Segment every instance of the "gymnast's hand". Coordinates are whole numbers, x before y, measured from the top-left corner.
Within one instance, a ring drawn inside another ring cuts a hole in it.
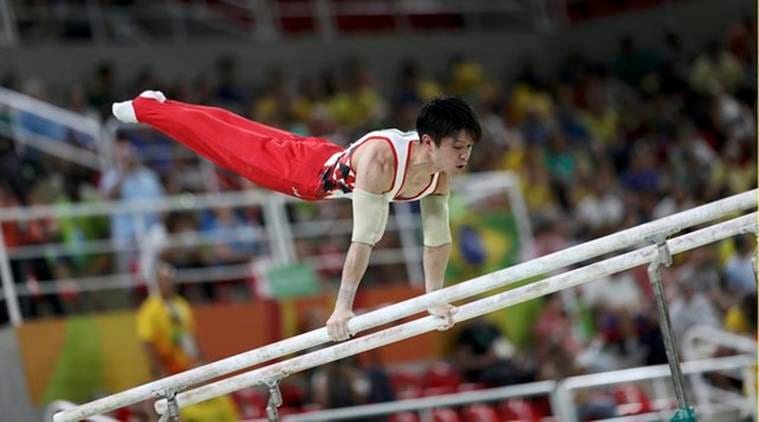
[[[458,312],[458,308],[452,305],[448,304],[441,305],[437,305],[429,308],[428,313],[433,316],[441,318],[445,321],[445,325],[438,328],[439,331],[443,331],[449,329],[454,325],[453,316]]]
[[[348,339],[350,336],[347,325],[349,320],[355,316],[353,312],[349,309],[336,308],[328,320],[326,324],[329,336],[334,341],[340,341]]]

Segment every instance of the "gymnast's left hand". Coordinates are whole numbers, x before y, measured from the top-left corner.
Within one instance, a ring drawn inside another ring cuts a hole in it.
[[[350,336],[348,329],[348,321],[356,315],[349,309],[344,309],[336,308],[328,320],[326,324],[327,329],[330,339],[334,341],[340,341],[348,339]]]
[[[448,304],[444,304],[442,305],[437,305],[429,308],[428,311],[429,314],[436,317],[441,318],[445,321],[444,325],[438,328],[439,331],[443,331],[449,329],[454,325],[453,316],[458,312],[458,308],[452,305]]]

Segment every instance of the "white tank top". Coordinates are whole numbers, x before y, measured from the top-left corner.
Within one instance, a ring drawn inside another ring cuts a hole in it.
[[[380,139],[385,140],[391,146],[395,159],[395,176],[391,189],[385,193],[391,202],[402,202],[418,200],[433,193],[437,187],[440,173],[434,173],[430,178],[428,185],[413,197],[401,197],[400,192],[404,186],[409,162],[409,157],[413,142],[417,142],[419,138],[417,132],[402,132],[395,128],[370,132],[349,146],[344,150],[334,154],[325,163],[325,171],[322,177],[324,189],[327,194],[326,198],[351,197],[355,184],[355,172],[351,164],[351,157],[353,152],[369,140]]]

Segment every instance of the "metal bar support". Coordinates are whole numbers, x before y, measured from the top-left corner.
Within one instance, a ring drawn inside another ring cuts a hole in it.
[[[684,383],[676,340],[673,336],[668,308],[662,285],[662,269],[672,264],[672,256],[666,240],[676,230],[666,230],[649,236],[647,240],[655,244],[657,248],[657,254],[655,258],[648,266],[648,273],[649,279],[653,286],[656,300],[662,334],[675,393],[680,411],[676,415],[677,420],[696,420],[692,409],[688,405],[684,387]],[[677,416],[684,413],[687,419],[681,419]],[[693,419],[689,418],[693,415]]]
[[[274,378],[264,382],[264,384],[268,387],[269,391],[269,399],[267,405],[267,417],[269,422],[279,422],[280,418],[278,412],[278,407],[282,405],[282,397],[281,392],[279,388],[279,378]]]
[[[167,404],[167,412],[162,415],[159,419],[159,422],[179,421],[180,412],[179,411],[179,407],[175,396],[185,388],[183,387],[170,387],[168,388],[154,392],[154,396],[159,399],[165,399]]]

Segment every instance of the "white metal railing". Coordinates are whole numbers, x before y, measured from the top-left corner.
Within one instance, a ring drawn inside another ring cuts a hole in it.
[[[721,346],[733,350],[749,353],[757,353],[757,344],[756,340],[744,335],[741,335],[706,325],[697,325],[687,330],[684,334],[681,342],[683,346],[682,351],[684,358],[693,360],[702,357],[697,344],[702,342],[715,346]]]
[[[469,404],[503,400],[516,397],[524,397],[548,395],[556,388],[556,381],[549,380],[509,386],[428,397],[349,407],[338,409],[321,411],[283,417],[283,421],[288,422],[315,421],[329,421],[346,419],[363,418],[412,411],[417,412],[429,409],[455,407]]]
[[[102,159],[103,155],[99,153],[102,128],[99,121],[95,118],[79,114],[53,105],[47,102],[4,88],[0,87],[0,108],[4,107],[10,118],[10,128],[0,128],[8,131],[7,135],[23,145],[27,144],[46,153],[89,169],[98,170],[105,167],[106,163]],[[47,127],[54,127],[66,133],[63,139],[55,139],[27,127],[29,123],[28,119],[36,119],[32,123],[36,122]],[[67,139],[69,133],[78,134],[85,137],[92,144],[92,148],[87,148],[69,143]]]
[[[671,371],[667,364],[647,367],[626,369],[607,373],[601,373],[571,377],[557,384],[557,388],[552,392],[552,405],[554,409],[554,414],[560,421],[573,422],[577,420],[577,414],[574,402],[574,391],[583,389],[671,377]],[[701,374],[708,372],[728,371],[737,369],[741,370],[749,368],[756,364],[756,355],[737,355],[726,357],[682,362],[682,369],[684,374]],[[750,396],[734,403],[741,408],[750,408],[751,404],[755,397]],[[750,376],[743,380],[747,384],[753,382]]]
[[[757,342],[750,337],[729,332],[706,325],[697,325],[686,331],[681,341],[682,345],[682,352],[684,357],[691,360],[701,358],[704,351],[704,345],[711,346],[707,350],[713,353],[716,347],[722,347],[728,349],[756,355],[757,351]],[[697,400],[707,414],[712,414],[720,400],[716,401],[711,398],[729,396],[730,393],[709,383],[702,373],[694,373],[689,377]],[[754,382],[744,383],[749,397],[756,397],[756,392]],[[755,400],[751,403],[755,417],[757,404]],[[736,374],[744,377],[748,374]]]
[[[327,236],[349,236],[352,229],[351,219],[290,222],[287,217],[286,206],[300,200],[259,190],[238,192],[216,193],[201,195],[182,195],[159,199],[69,204],[65,206],[37,206],[0,209],[0,222],[11,221],[23,222],[37,219],[85,217],[119,214],[163,213],[173,211],[194,211],[213,208],[261,207],[266,224],[235,232],[233,236],[192,232],[165,237],[162,247],[211,245],[235,240],[250,241],[265,241],[268,246],[267,256],[276,264],[287,264],[300,260],[318,269],[327,268],[331,263],[314,257],[296,257],[294,243],[299,239]],[[13,259],[92,253],[118,253],[138,250],[144,242],[116,243],[109,239],[79,241],[74,248],[64,243],[44,244],[6,248],[0,232],[0,270],[4,282],[2,299],[15,298],[8,301],[11,321],[18,326],[22,320],[15,297],[34,294],[53,293],[65,290],[86,291],[129,288],[141,284],[129,273],[60,280],[42,280],[34,284],[33,290],[23,284],[14,284],[8,263]],[[532,236],[526,209],[516,177],[509,172],[493,172],[462,176],[453,183],[467,203],[472,204],[495,195],[505,195],[516,221],[523,255],[531,249]],[[416,284],[423,282],[421,263],[422,251],[415,233],[420,229],[419,219],[412,214],[410,203],[393,204],[395,212],[387,227],[387,233],[398,233],[401,243],[399,248],[378,249],[372,254],[371,265],[405,264],[409,281]],[[178,272],[178,283],[208,282],[252,276],[250,264],[219,266],[203,269],[183,269]],[[146,232],[140,232],[135,238],[143,239]]]
[[[285,422],[326,421],[335,421],[345,419],[364,418],[410,411],[418,412],[426,409],[456,407],[464,405],[504,400],[517,397],[548,396],[555,393],[558,387],[571,390],[650,380],[669,377],[670,373],[668,365],[662,365],[635,368],[571,377],[558,381],[550,380],[488,389],[420,398],[326,410],[282,417]],[[684,362],[684,371],[689,374],[700,374],[719,371],[749,368],[755,363],[752,355],[738,355],[733,356]],[[571,421],[570,415],[561,415],[554,409],[553,415],[561,416],[560,421]],[[566,393],[561,400],[572,399]],[[568,403],[568,408],[574,411],[573,403]],[[744,399],[743,407],[748,404],[749,399]],[[555,408],[558,403],[552,403]]]
[[[415,314],[440,303],[450,303],[519,281],[639,244],[655,234],[688,228],[756,207],[757,190],[752,190],[564,250],[411,299],[353,318],[347,326],[353,334]],[[74,410],[59,413],[55,421],[69,421],[104,412],[149,398],[156,392],[183,389],[241,369],[327,343],[329,339],[325,327],[284,340],[194,369],[121,392],[83,405]],[[439,319],[428,316],[262,368],[179,394],[176,403],[183,406],[243,388],[261,382],[270,382],[298,371],[440,328],[445,323]],[[495,310],[650,262],[657,256],[657,246],[649,246],[518,288],[462,305],[454,316],[454,321],[466,320]],[[739,233],[756,230],[756,214],[752,213],[669,240],[666,245],[674,255]],[[167,408],[166,401],[159,401],[156,407],[163,414]]]

